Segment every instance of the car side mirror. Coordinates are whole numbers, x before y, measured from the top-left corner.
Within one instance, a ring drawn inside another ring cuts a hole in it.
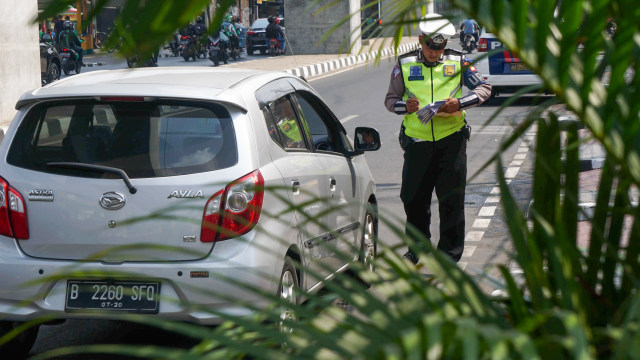
[[[358,127],[355,129],[354,144],[354,148],[356,152],[371,151],[375,151],[381,148],[381,144],[380,135],[376,129],[368,127]]]
[[[52,37],[51,35],[47,33],[43,33],[41,37],[41,41],[45,43],[52,43]]]

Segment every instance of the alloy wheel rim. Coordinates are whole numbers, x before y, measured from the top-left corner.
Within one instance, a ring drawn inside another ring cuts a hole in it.
[[[363,248],[364,254],[363,261],[363,265],[370,271],[374,271],[375,246],[374,235],[374,223],[373,218],[371,214],[367,214],[364,231]]]
[[[289,333],[292,332],[292,328],[287,324],[297,319],[291,306],[286,306],[295,304],[295,288],[296,286],[293,275],[289,269],[282,274],[281,283],[280,299],[282,301],[280,309],[280,322],[279,327],[281,332]]]

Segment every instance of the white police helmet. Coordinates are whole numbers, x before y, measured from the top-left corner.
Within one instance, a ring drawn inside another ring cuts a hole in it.
[[[442,15],[434,13],[429,13],[423,17],[419,24],[419,28],[428,46],[435,50],[444,48],[446,46],[447,38],[456,34],[456,28],[445,18]]]

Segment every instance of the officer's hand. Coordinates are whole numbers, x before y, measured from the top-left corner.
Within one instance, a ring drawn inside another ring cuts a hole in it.
[[[406,101],[406,109],[408,113],[413,113],[419,110],[420,106],[419,100],[416,98],[408,98]]]
[[[457,112],[460,108],[460,104],[457,98],[448,98],[446,103],[439,108],[438,111],[440,113],[449,113],[449,114]]]

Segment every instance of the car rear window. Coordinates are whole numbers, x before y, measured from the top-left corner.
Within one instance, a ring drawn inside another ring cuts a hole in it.
[[[257,19],[251,26],[251,28],[255,29],[266,28],[268,24],[268,20],[266,19]]]
[[[51,163],[62,162],[99,165],[123,169],[130,178],[157,177],[192,174],[226,168],[237,164],[238,156],[234,128],[228,111],[222,105],[190,103],[175,101],[158,101],[148,102],[77,100],[64,102],[46,102],[33,107],[22,121],[11,145],[7,159],[8,163],[20,167],[39,171],[89,177],[112,177],[113,175],[91,171],[55,166]]]

